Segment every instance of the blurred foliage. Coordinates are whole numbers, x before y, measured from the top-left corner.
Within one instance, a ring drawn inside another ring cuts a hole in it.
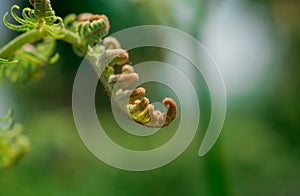
[[[55,40],[49,39],[45,39],[34,46],[33,44],[26,44],[20,49],[16,52],[16,59],[14,63],[6,63],[1,65],[0,70],[0,80],[3,75],[11,81],[15,83],[18,82],[25,83],[31,79],[36,80],[40,79],[44,72],[45,67],[49,64],[53,64],[57,61],[59,56],[57,52],[54,56],[53,54],[55,50],[55,44],[56,46]]]
[[[19,124],[15,124],[12,118],[12,111],[9,111],[7,115],[4,117],[0,118],[0,170],[4,167],[10,166],[14,164],[24,153],[28,151],[29,147],[29,141],[27,137],[22,134],[22,126]]]
[[[285,52],[284,60],[281,64],[280,70],[282,74],[277,80],[278,84],[277,88],[266,98],[269,100],[263,108],[262,115],[266,121],[286,142],[291,148],[292,151],[300,148],[300,105],[299,101],[300,93],[300,79],[299,75],[300,71],[299,62],[300,64],[300,58],[299,54],[300,50],[300,19],[300,2],[290,0],[282,2],[281,1],[269,0],[267,2],[270,7],[270,12],[280,32],[288,44],[288,48]]]

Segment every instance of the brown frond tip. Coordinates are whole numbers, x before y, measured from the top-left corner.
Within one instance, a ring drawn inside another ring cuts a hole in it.
[[[125,64],[122,68],[122,73],[134,73],[134,70],[132,66],[126,64],[126,66]]]
[[[173,99],[169,98],[165,98],[162,103],[165,106],[168,108],[167,111],[163,112],[156,110],[154,110],[154,106],[150,104],[149,107],[149,114],[151,118],[151,120],[147,125],[147,126],[154,127],[165,127],[167,126],[176,118],[177,110],[176,102]]]
[[[104,15],[95,14],[89,13],[83,13],[79,15],[78,14],[78,19],[76,20],[81,21],[92,21],[96,20],[103,19],[108,21],[108,18]]]
[[[110,61],[109,66],[114,66],[115,64],[120,65],[121,65],[127,62],[129,58],[127,51],[122,49],[110,49],[106,50],[106,52],[105,59],[99,59],[102,60],[106,60],[104,61],[105,63],[108,59]]]
[[[165,98],[162,103],[168,108],[167,112],[166,113],[166,118],[164,126],[167,126],[168,125],[176,118],[177,108],[176,102],[173,99],[169,98]]]
[[[77,16],[79,17],[77,19],[79,22],[84,21],[88,21],[92,22],[98,20],[102,20],[100,19],[104,20],[107,25],[107,29],[111,28],[110,27],[109,21],[107,16],[103,15],[95,14],[87,13],[83,13]]]
[[[112,37],[106,37],[103,41],[103,45],[108,49],[120,49],[121,47],[120,43],[119,42],[116,38]]]

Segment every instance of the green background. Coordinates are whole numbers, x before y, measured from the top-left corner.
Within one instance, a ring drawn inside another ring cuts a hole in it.
[[[80,139],[73,120],[71,104],[72,85],[78,67],[82,59],[74,55],[70,46],[64,43],[58,43],[57,51],[62,55],[58,63],[47,67],[45,75],[40,81],[26,84],[11,84],[7,81],[1,82],[1,99],[7,108],[11,106],[15,110],[16,120],[24,125],[26,134],[31,140],[31,150],[14,166],[0,171],[0,196],[95,195],[109,196],[113,195],[124,196],[157,195],[161,196],[232,195],[250,196],[257,195],[299,195],[300,169],[300,108],[299,97],[300,81],[299,76],[300,72],[300,5],[299,1],[254,0],[250,1],[216,1],[126,0],[89,0],[63,1],[53,0],[52,3],[57,15],[64,16],[72,12],[77,13],[87,12],[107,14],[111,23],[111,33],[133,26],[148,24],[166,25],[180,29],[189,33],[200,40],[202,39],[201,33],[205,31],[205,22],[213,9],[225,3],[240,4],[249,11],[263,10],[264,24],[271,32],[267,37],[277,37],[271,40],[274,48],[273,61],[267,63],[268,71],[254,89],[247,91],[246,86],[244,92],[228,97],[227,115],[222,133],[213,149],[205,157],[198,157],[197,153],[209,120],[210,106],[208,90],[202,78],[196,78],[195,82],[200,88],[201,122],[197,135],[187,150],[173,162],[161,168],[143,172],[132,172],[119,170],[101,162],[89,152]],[[97,110],[103,114],[101,119],[107,126],[117,127],[111,113],[109,100],[99,85],[96,97]],[[131,63],[136,63],[148,60],[163,60],[165,51],[151,48],[141,48],[129,52]],[[111,135],[114,140],[133,148],[139,148],[142,142],[124,136],[121,129],[115,128]],[[1,0],[1,17],[15,2],[21,6],[30,6],[26,1]],[[0,46],[18,34],[8,30],[1,24]],[[155,140],[147,140],[146,146],[159,146],[170,135],[162,134]],[[152,100],[164,95],[156,84],[146,84],[152,93]],[[188,6],[192,18],[186,20],[177,12],[183,9]],[[161,130],[174,133],[172,127]]]

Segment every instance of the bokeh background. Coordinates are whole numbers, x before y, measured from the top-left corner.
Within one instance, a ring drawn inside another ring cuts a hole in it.
[[[198,157],[197,153],[209,121],[210,110],[209,91],[203,79],[196,73],[194,78],[190,78],[199,89],[198,93],[202,112],[198,133],[190,146],[181,156],[171,163],[161,168],[144,172],[135,172],[123,171],[104,164],[91,154],[80,139],[75,127],[72,115],[71,98],[73,81],[78,67],[83,59],[74,55],[70,46],[64,43],[58,42],[57,51],[62,55],[58,63],[47,67],[45,75],[40,81],[23,84],[12,84],[4,80],[0,86],[1,114],[11,108],[15,109],[16,120],[24,125],[26,134],[31,140],[31,150],[14,166],[0,171],[0,196],[70,195],[137,196],[141,195],[178,196],[187,195],[191,196],[202,195],[220,196],[231,195],[241,196],[264,195],[300,195],[300,189],[300,77],[300,1],[294,0],[279,1],[275,0],[186,0],[87,0],[65,1],[53,0],[52,5],[58,16],[65,16],[70,13],[92,12],[107,14],[111,23],[111,33],[133,26],[149,24],[166,25],[185,31],[201,41],[209,50],[217,62],[225,81],[228,97],[227,115],[223,130],[214,148],[204,157]],[[111,113],[109,100],[99,85],[96,95],[97,108],[106,126],[115,127],[110,135],[113,139],[132,148],[141,148],[141,142],[124,134],[117,126]],[[175,57],[167,51],[156,48],[140,48],[129,51],[132,64],[150,60],[172,61]],[[162,85],[147,83],[146,86],[151,100],[160,101],[167,92]],[[158,146],[175,131],[170,128],[160,130],[169,134],[160,134],[154,139],[147,139],[143,148]],[[12,5],[29,6],[28,1],[12,0],[1,0],[0,11],[1,18]],[[1,22],[0,27],[0,47],[18,34],[9,30]],[[195,72],[191,66],[185,65],[183,60],[182,68],[191,73]],[[198,54],[190,47],[190,53]],[[173,40],[179,44],[181,40]]]

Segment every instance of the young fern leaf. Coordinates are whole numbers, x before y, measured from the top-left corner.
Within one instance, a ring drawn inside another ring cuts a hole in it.
[[[43,22],[50,23],[54,23],[58,20],[53,9],[52,10],[51,4],[49,0],[30,0],[30,4],[34,7],[34,16],[38,21],[39,19],[40,24],[45,23]]]
[[[59,17],[55,16],[55,12],[52,9],[51,4],[49,0],[30,0],[30,3],[33,5],[34,9],[28,8],[24,8],[22,12],[22,17],[24,18],[20,18],[15,12],[16,9],[20,9],[18,5],[13,5],[11,9],[11,13],[12,17],[21,25],[15,25],[8,22],[7,19],[8,14],[7,12],[4,16],[3,21],[6,26],[12,30],[19,31],[27,31],[32,30],[45,31],[51,36],[55,38],[59,38],[59,37],[63,36],[62,31],[64,26],[63,25],[63,20]]]
[[[95,14],[95,15],[88,13],[84,13],[79,15],[71,14],[66,17],[65,17],[64,21],[66,28],[76,34],[79,38],[79,42],[83,45],[84,49],[80,48],[80,51],[79,49],[75,47],[73,48],[75,53],[79,56],[84,56],[89,50],[91,48],[98,44],[98,43],[102,41],[102,38],[108,34],[109,27],[110,27],[108,19],[105,15],[99,15]]]
[[[1,118],[0,116],[0,169],[6,167],[13,165],[16,161],[22,157],[29,149],[30,143],[27,137],[22,134],[23,127],[19,124],[15,124],[12,118],[12,111],[10,110],[6,116]]]
[[[15,14],[15,9],[19,9],[21,8],[17,5],[13,5],[11,8],[11,14],[14,19],[19,23],[20,23],[20,25],[16,25],[12,24],[7,21],[8,12],[6,12],[3,18],[3,21],[6,26],[10,29],[16,31],[28,31],[34,29],[35,24],[29,20],[25,20],[17,16],[16,12]],[[24,13],[24,11],[26,8],[23,11],[23,15]]]

